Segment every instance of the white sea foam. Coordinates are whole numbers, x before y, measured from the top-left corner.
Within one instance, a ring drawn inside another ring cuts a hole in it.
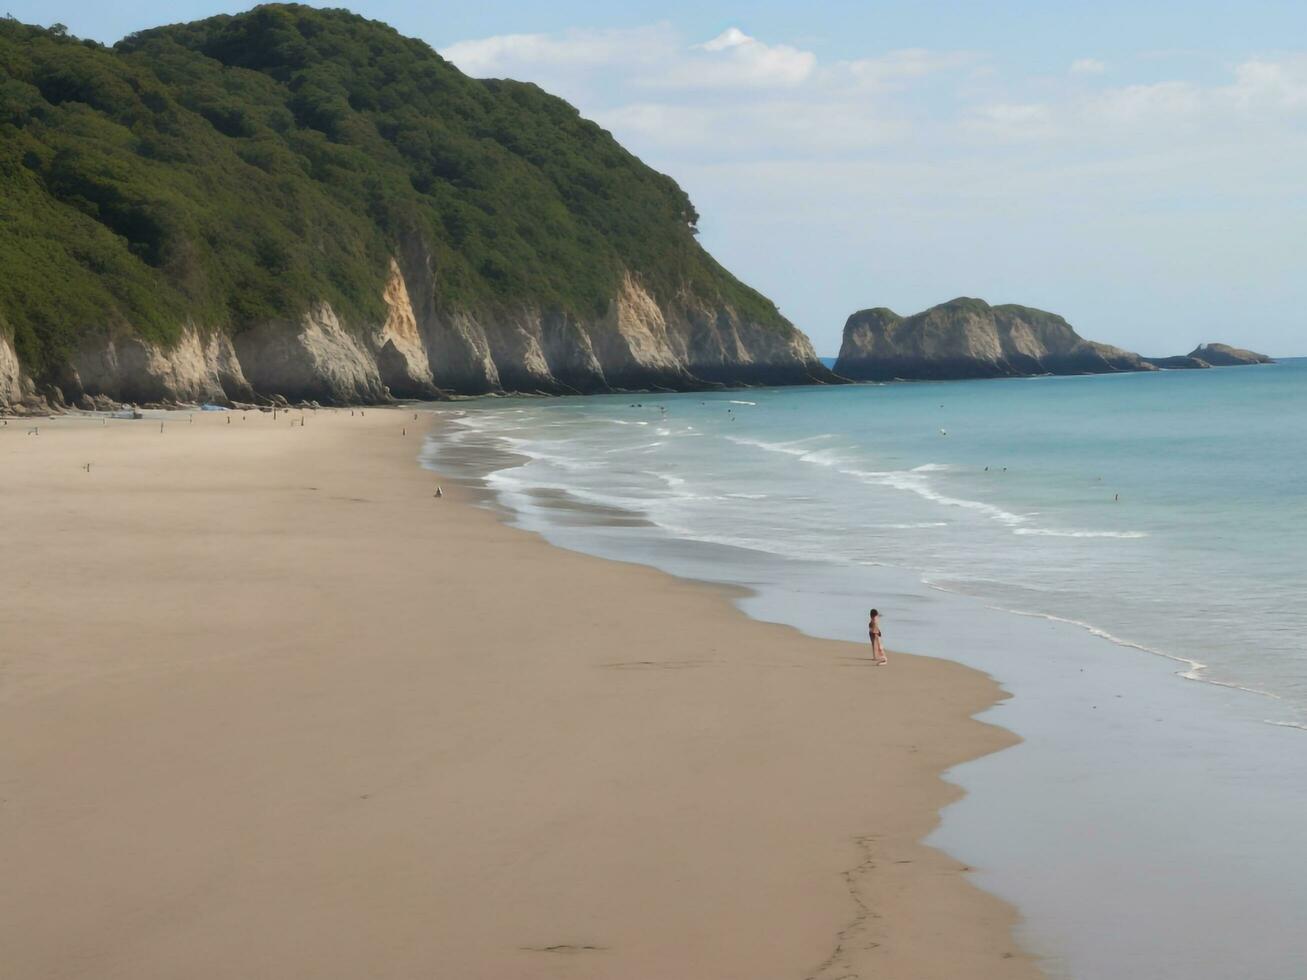
[[[803,454],[799,459],[804,462],[822,466],[833,466],[848,462],[847,455],[828,449],[823,449]]]
[[[989,604],[989,608],[1015,615],[1062,623],[1082,629],[1094,636],[1121,647],[1138,650],[1183,665],[1185,669],[1177,674],[1185,679],[1255,695],[1278,701],[1282,700],[1281,696],[1269,691],[1207,676],[1210,666],[1206,663],[1157,648],[1125,639],[1091,623],[1073,618]],[[1282,724],[1288,727],[1305,727],[1296,723],[1267,721],[1271,724]],[[940,591],[953,591],[927,581],[929,586]]]
[[[670,474],[650,470],[646,470],[642,473],[653,476],[667,484],[668,486],[673,488],[685,485],[687,481],[680,477]]]
[[[1273,726],[1291,728],[1303,731],[1307,731],[1307,724],[1305,724],[1289,721],[1284,721],[1268,719],[1264,719],[1265,723]]]
[[[742,437],[727,436],[726,440],[739,445],[762,449],[769,452],[785,454],[812,464],[828,467],[848,462],[848,457],[836,450],[827,448],[811,448],[806,444],[817,441],[824,441],[834,437],[830,433],[788,442],[769,442]]]
[[[492,404],[442,413],[451,423],[431,438],[438,444],[465,446],[454,461],[463,467],[467,446],[502,446],[540,463],[526,463],[525,486],[548,485],[586,500],[640,511],[672,534],[790,557],[811,556],[823,562],[877,562],[948,580],[973,572],[992,576],[993,586],[980,590],[982,599],[1067,615],[1029,614],[1066,621],[1114,643],[1167,657],[1146,642],[1192,655],[1175,659],[1186,677],[1248,690],[1212,676],[1265,685],[1297,704],[1303,687],[1301,615],[1278,616],[1279,587],[1267,585],[1250,595],[1246,647],[1223,649],[1216,637],[1229,635],[1220,596],[1210,609],[1215,632],[1204,635],[1190,611],[1216,594],[1208,578],[1180,562],[1174,569],[1157,568],[1157,588],[1140,576],[1197,533],[1190,508],[1161,513],[1138,452],[1107,464],[1102,456],[1113,437],[1137,449],[1147,447],[1110,427],[1097,431],[1082,453],[1072,440],[1034,451],[988,416],[977,417],[975,429],[990,442],[937,439],[937,425],[961,432],[962,421],[926,410],[905,394],[895,403],[884,394],[867,392],[869,408],[820,394],[800,402],[791,392],[759,393],[751,404],[777,411],[742,413],[746,399],[735,400],[736,420],[723,419],[722,402],[668,404],[668,417],[612,417],[601,400],[550,403],[559,410]],[[1255,576],[1239,565],[1266,529],[1253,527],[1249,544],[1210,559],[1237,575],[1231,594],[1280,565],[1289,567],[1285,597],[1300,578],[1289,542],[1293,526],[1274,541]],[[1107,510],[1084,498],[1081,475],[1107,473],[1130,492],[1132,506]],[[1010,466],[1002,481],[979,471],[992,457]],[[552,510],[528,495],[520,502],[547,523]],[[692,477],[699,494],[656,471],[664,468]],[[1056,422],[1061,409],[1051,402],[1038,408]],[[654,426],[643,438],[622,426]],[[1174,622],[1160,622],[1172,605],[1177,611]]]
[[[514,474],[514,469],[492,471],[484,477],[485,484],[502,496],[517,497],[520,502],[515,506],[507,500],[510,511],[533,511],[528,492],[534,490],[556,490],[580,501],[629,512],[634,516],[643,516],[638,509],[632,508],[632,501],[627,497],[595,491],[573,484],[536,476],[526,478]],[[514,468],[519,471],[523,468]]]
[[[755,406],[758,404],[752,401],[738,400],[732,400],[728,403],[732,404],[750,406]]]
[[[1064,530],[1045,528],[1016,528],[1014,533],[1020,535],[1027,535],[1051,537],[1076,538],[1140,539],[1150,536],[1145,532],[1137,531],[1118,531]]]
[[[636,452],[658,447],[664,445],[663,441],[659,440],[654,442],[638,444],[630,446],[620,446],[602,451],[606,455],[620,454]]]
[[[1042,612],[1036,612],[987,603],[988,608],[1024,617],[1040,619],[1067,624],[1084,630],[1092,635],[1119,646],[1139,650],[1184,665],[1186,669],[1179,674],[1183,677],[1195,680],[1205,679],[1198,675],[1207,669],[1207,665],[1197,660],[1180,656],[1152,647],[1122,638],[1089,622]],[[926,585],[941,592],[951,592],[955,591],[927,580]]]
[[[726,436],[727,441],[740,445],[762,449],[766,451],[779,453],[799,457],[806,455],[813,450],[804,447],[808,443],[836,438],[834,434],[826,433],[787,442],[770,442],[746,437]]]
[[[925,474],[915,470],[899,471],[873,471],[853,469],[839,471],[871,485],[885,486],[914,493],[925,499],[941,505],[971,510],[1007,526],[1015,526],[1023,524],[1029,519],[1025,516],[1016,514],[989,503],[951,496],[940,492],[933,488]]]
[[[910,530],[943,527],[948,526],[948,522],[938,521],[928,521],[924,522],[890,523],[873,524],[869,527],[881,529]]]
[[[455,424],[467,429],[481,431],[491,429],[504,428],[504,420],[492,413],[486,413],[475,415],[465,413],[449,419]]]
[[[849,468],[838,471],[870,485],[878,485],[911,492],[935,503],[974,511],[1008,526],[1016,526],[1027,522],[1028,517],[1010,512],[993,504],[944,494],[933,488],[928,479],[928,474],[949,469],[949,464],[926,463],[909,470],[878,471]],[[834,434],[828,433],[787,442],[770,442],[746,437],[726,436],[728,440],[734,443],[792,456],[817,465],[830,466],[848,461],[830,449],[813,450],[806,445],[814,441],[835,438]]]
[[[514,453],[570,471],[591,471],[601,468],[602,464],[597,461],[581,459],[543,450],[539,442],[500,435],[500,439],[509,445]]]

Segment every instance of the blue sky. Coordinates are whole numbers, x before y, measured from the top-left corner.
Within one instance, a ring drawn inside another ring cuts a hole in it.
[[[359,2],[350,8],[426,40],[470,74],[529,79],[570,100],[652,165],[681,181],[702,213],[702,241],[725,265],[775,300],[824,353],[835,353],[845,316],[858,308],[885,305],[905,314],[961,294],[1062,312],[1084,335],[1152,354],[1183,353],[1200,341],[1223,340],[1283,354],[1307,353],[1307,2],[922,2],[608,3],[552,2],[442,5]],[[64,22],[73,33],[109,42],[140,28],[244,8],[224,3],[102,3],[8,0],[6,10],[29,23]]]

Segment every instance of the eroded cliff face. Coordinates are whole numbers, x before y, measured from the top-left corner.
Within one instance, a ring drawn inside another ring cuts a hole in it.
[[[321,303],[311,309],[298,321],[270,321],[236,335],[234,345],[245,372],[256,392],[269,396],[279,395],[290,401],[318,400],[325,402],[371,402],[383,400],[386,395],[375,356],[365,348],[363,341],[347,332],[329,303]]]
[[[217,331],[205,331],[194,324],[187,324],[177,344],[166,347],[126,334],[108,338],[101,343],[85,347],[76,353],[58,382],[59,393],[71,403],[97,397],[130,403],[226,401],[230,398],[250,398],[253,394],[229,338]]]
[[[439,393],[435,386],[427,353],[421,337],[407,285],[397,262],[392,258],[390,265],[390,274],[383,295],[387,310],[387,318],[372,338],[380,381],[397,397],[438,397]]]
[[[435,304],[435,279],[430,258],[418,245],[404,249],[392,261],[384,291],[385,319],[375,324],[345,324],[329,303],[318,303],[296,321],[269,321],[231,336],[188,323],[176,345],[164,347],[123,332],[80,349],[54,384],[37,393],[23,375],[11,345],[0,345],[0,405],[36,404],[42,400],[103,407],[105,401],[140,403],[243,402],[279,399],[337,404],[506,392],[559,394],[635,389],[691,390],[714,386],[819,383],[840,380],[820,364],[809,341],[799,330],[756,325],[732,309],[685,297],[660,305],[633,276],[626,276],[604,315],[589,320],[525,305],[488,310],[440,310]]]
[[[468,311],[419,319],[435,385],[447,391],[474,393],[498,390],[549,393],[583,393],[636,389],[692,390],[717,385],[829,383],[839,380],[820,364],[808,339],[796,329],[778,330],[750,322],[728,307],[715,308],[686,297],[661,305],[631,276],[627,276],[603,316],[588,320],[526,306],[496,311]]]
[[[244,375],[229,337],[188,323],[176,344],[166,347],[123,333],[78,350],[61,371],[56,383],[38,387],[24,371],[9,340],[0,334],[0,409],[11,411],[42,411],[67,407],[108,408],[119,404],[186,403],[248,401],[257,397]]]
[[[11,341],[0,331],[0,408],[23,405],[31,401],[35,395],[34,388],[22,369]]]
[[[905,318],[883,307],[853,314],[846,323],[836,373],[857,380],[935,380],[1055,374],[1080,374],[1154,370],[1151,364],[1132,352],[1082,339],[1060,315],[1013,305],[992,307],[980,300],[961,298]]]

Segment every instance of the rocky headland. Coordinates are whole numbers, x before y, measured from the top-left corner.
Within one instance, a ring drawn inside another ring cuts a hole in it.
[[[1134,353],[1081,338],[1062,316],[1018,305],[992,306],[980,299],[958,298],[905,318],[886,308],[865,309],[848,317],[835,373],[854,380],[935,380],[1147,371],[1155,369],[1151,363]]]
[[[1187,356],[1211,366],[1235,366],[1274,363],[1273,359],[1266,355],[1220,343],[1209,343],[1200,345]]]
[[[114,403],[365,402],[505,392],[571,393],[837,381],[802,334],[769,301],[718,265],[696,241],[698,213],[674,181],[646,166],[566,103],[526,83],[468,78],[422,43],[345,11],[272,4],[239,14],[141,32],[109,47],[12,20],[0,21],[0,383],[0,407],[35,410]]]
[[[1188,355],[1147,358],[1123,349],[1081,338],[1061,315],[1013,304],[992,306],[980,299],[958,298],[906,318],[884,307],[859,311],[848,317],[835,370],[841,377],[863,381],[930,380],[1112,373],[1127,371],[1173,370],[1274,363],[1267,355],[1216,343],[1202,344]]]
[[[1220,343],[1201,344],[1187,355],[1181,355],[1147,359],[1157,367],[1167,370],[1204,369],[1215,367],[1242,366],[1275,363],[1273,359],[1266,355]]]

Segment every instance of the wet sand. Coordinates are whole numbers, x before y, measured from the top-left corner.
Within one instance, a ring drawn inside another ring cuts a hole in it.
[[[970,718],[1001,695],[985,675],[950,662],[899,655],[877,669],[864,646],[817,640],[743,616],[724,591],[556,549],[497,520],[415,464],[426,422],[406,410],[282,414],[200,413],[142,420],[11,420],[0,432],[0,529],[6,574],[0,604],[0,974],[45,978],[651,978],[1015,978],[1041,975],[1013,943],[1014,910],[970,884],[960,863],[919,843],[957,790],[939,779],[944,768],[1012,743],[1012,735]]]

